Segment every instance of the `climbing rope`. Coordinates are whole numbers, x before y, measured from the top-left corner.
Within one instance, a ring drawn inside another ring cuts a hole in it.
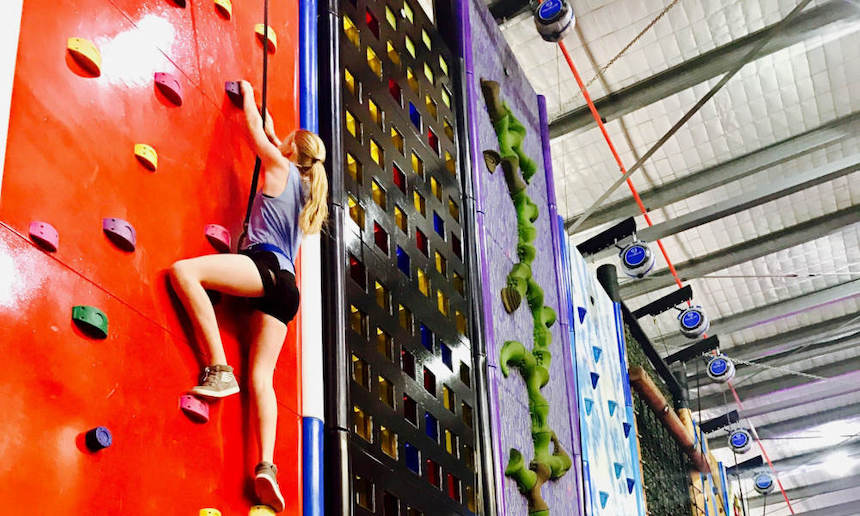
[[[267,98],[268,57],[269,27],[268,20],[269,0],[264,0],[263,58],[262,96],[261,117],[264,133],[266,128]],[[255,164],[243,226],[243,231],[239,241],[239,247],[241,248],[247,235],[250,216],[254,199],[258,186],[259,175],[261,170],[262,164],[261,158],[258,155],[255,160]]]

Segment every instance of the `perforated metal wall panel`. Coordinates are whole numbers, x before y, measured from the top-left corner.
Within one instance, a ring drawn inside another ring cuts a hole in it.
[[[437,30],[417,2],[348,0],[340,2],[342,26],[340,50],[342,83],[345,208],[344,234],[347,252],[347,338],[351,362],[350,400],[352,417],[350,453],[354,514],[414,515],[469,514],[475,510],[477,468],[473,382],[474,371],[469,334],[468,272],[464,262],[462,172],[459,164],[453,75],[456,61]]]

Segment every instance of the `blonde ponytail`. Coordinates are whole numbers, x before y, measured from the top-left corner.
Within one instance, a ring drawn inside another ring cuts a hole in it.
[[[299,218],[299,224],[304,234],[313,234],[318,233],[328,217],[328,207],[327,203],[328,185],[324,163],[326,156],[325,146],[320,137],[314,133],[301,129],[296,131],[288,138],[295,146],[295,160],[307,189],[307,197]]]

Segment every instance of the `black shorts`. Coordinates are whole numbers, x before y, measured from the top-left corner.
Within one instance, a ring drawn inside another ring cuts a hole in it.
[[[294,318],[297,312],[300,298],[294,274],[286,270],[281,269],[276,255],[269,251],[244,249],[239,253],[246,255],[253,261],[259,272],[263,283],[264,295],[258,298],[251,298],[252,305],[257,309],[287,324]]]

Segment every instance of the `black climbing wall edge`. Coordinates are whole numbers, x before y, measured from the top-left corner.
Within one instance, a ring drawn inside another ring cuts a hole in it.
[[[352,487],[348,452],[349,430],[349,415],[348,357],[346,341],[346,302],[345,298],[346,258],[343,234],[344,207],[342,122],[341,113],[341,83],[339,58],[340,28],[337,0],[324,0],[319,2],[318,42],[319,56],[319,106],[330,106],[332,116],[320,116],[319,127],[328,152],[328,175],[330,199],[329,221],[321,236],[324,348],[326,357],[324,375],[326,408],[324,461],[325,469],[326,515],[351,516]]]

